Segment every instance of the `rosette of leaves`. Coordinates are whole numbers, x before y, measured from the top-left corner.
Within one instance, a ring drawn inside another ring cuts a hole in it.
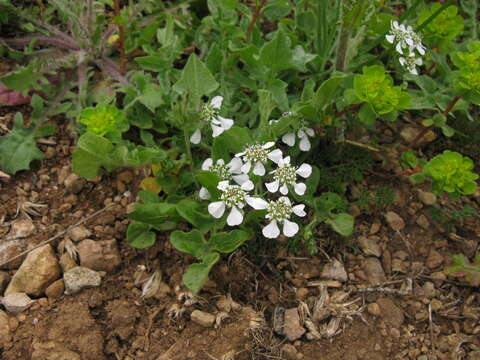
[[[430,47],[438,47],[442,53],[446,51],[452,46],[454,39],[461,35],[464,29],[464,18],[458,14],[458,6],[452,5],[446,8],[423,28],[424,42]],[[421,12],[417,22],[420,25],[426,21],[441,8],[442,4],[435,2],[427,9]]]
[[[397,86],[393,86],[393,78],[386,73],[384,67],[379,65],[372,65],[374,66],[363,67],[363,74],[354,75],[353,88],[346,90],[345,95],[347,102],[351,104],[359,104],[363,103],[358,113],[359,119],[366,125],[373,125],[377,118],[381,118],[388,121],[395,121],[399,111],[407,108],[410,104],[411,99],[409,94]]]
[[[105,104],[101,104],[94,107],[84,108],[78,116],[78,122],[86,126],[86,130],[100,136],[118,138],[124,132],[128,130],[129,126],[122,111],[114,106]]]
[[[474,164],[471,159],[453,151],[446,150],[441,154],[437,155],[425,164],[421,173],[411,175],[416,182],[423,182],[427,177],[432,179],[432,191],[437,194],[441,194],[446,191],[453,199],[457,199],[462,195],[470,195],[475,193],[477,186],[476,181],[480,176],[473,172]]]
[[[467,47],[468,51],[464,52],[455,52],[450,56],[453,63],[459,70],[453,72],[454,84],[460,96],[465,99],[477,105],[480,105],[480,41],[470,43]]]

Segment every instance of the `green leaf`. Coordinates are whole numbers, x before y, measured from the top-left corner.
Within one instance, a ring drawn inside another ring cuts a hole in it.
[[[212,253],[207,255],[201,263],[197,263],[190,265],[189,269],[184,273],[182,280],[185,285],[191,290],[193,294],[197,294],[201,289],[207,280],[208,279],[208,275],[211,269],[216,263],[220,258],[219,253]]]
[[[219,85],[218,83],[205,65],[204,65],[193,52],[190,56],[186,65],[182,71],[180,78],[173,86],[174,90],[181,94],[188,94],[192,99],[194,103],[199,102],[201,97],[209,94],[216,90]]]
[[[286,91],[288,84],[282,80],[276,79],[271,83],[270,90],[276,103],[281,111],[285,112],[289,110],[289,104]]]
[[[177,215],[176,210],[176,205],[163,202],[164,203],[157,203],[135,204],[134,211],[126,215],[128,218],[148,224],[155,228],[159,227],[166,221]]]
[[[345,80],[347,74],[341,73],[334,73],[332,77],[322,83],[316,93],[313,102],[316,107],[318,111],[323,111],[326,105],[328,105],[334,100],[337,91],[340,87],[341,83]]]
[[[291,49],[291,42],[289,37],[280,28],[276,33],[273,39],[269,42],[263,45],[260,51],[260,62],[274,72],[291,68],[293,65],[292,56],[293,58],[293,53]]]
[[[85,132],[78,140],[76,149],[73,153],[72,166],[73,172],[88,179],[96,177],[101,166],[107,164],[111,164],[111,160],[108,155],[113,150],[114,146],[108,139],[90,132]]]
[[[202,259],[205,255],[207,248],[207,244],[204,239],[202,233],[198,230],[193,230],[189,232],[183,232],[178,230],[173,232],[170,236],[170,241],[175,248],[180,251],[184,252],[193,256],[198,259]]]
[[[215,250],[224,253],[231,253],[243,244],[249,238],[249,234],[247,232],[240,230],[233,230],[233,231],[218,233],[212,236],[209,241],[209,246],[211,250]]]
[[[292,63],[295,68],[299,71],[303,72],[307,72],[307,69],[306,64],[310,62],[315,59],[318,55],[307,53],[306,53],[304,49],[301,45],[296,45],[293,50]]]
[[[143,92],[139,97],[138,100],[144,105],[154,114],[156,108],[157,108],[164,103],[162,96],[163,92],[159,87],[153,84],[147,84]]]
[[[325,220],[325,223],[329,224],[336,232],[344,236],[348,236],[353,233],[354,225],[354,218],[352,215],[345,213],[338,213],[340,214],[335,214],[331,216],[331,218]]]
[[[163,55],[159,54],[156,54],[147,56],[142,57],[138,57],[134,60],[145,70],[157,72],[161,72],[165,70],[166,69],[171,68],[171,65],[169,61]]]
[[[151,226],[142,222],[138,222],[134,221],[129,226],[127,230],[127,241],[129,245],[135,248],[140,249],[144,249],[153,246],[156,240],[156,235],[151,230]]]
[[[1,78],[0,77],[0,82],[6,85],[9,89],[21,92],[25,92],[31,89],[38,88],[38,81],[42,79],[41,72],[36,71],[31,67],[25,67],[25,68]]]
[[[377,115],[374,110],[371,104],[367,103],[363,104],[359,112],[358,113],[358,117],[362,122],[364,124],[368,126],[370,126],[374,124],[377,117]]]
[[[212,148],[212,157],[214,161],[221,159],[226,159],[230,158],[230,153],[237,153],[242,151],[245,146],[252,143],[249,130],[247,128],[243,128],[235,126],[224,132],[219,136],[214,138]]]
[[[201,171],[196,174],[197,179],[202,186],[206,188],[213,198],[219,198],[220,194],[220,192],[217,188],[218,184],[221,180],[219,176],[216,174],[212,172],[208,171]]]
[[[21,113],[17,113],[14,118],[13,123],[14,125],[12,130],[6,135],[0,138],[0,169],[9,174],[14,174],[19,171],[29,169],[29,166],[32,161],[42,159],[45,155],[37,148],[35,138],[37,134],[37,128],[33,124],[28,128],[23,128],[24,121]]]
[[[215,219],[208,214],[204,210],[203,212],[196,210],[200,207],[198,203],[189,199],[185,199],[177,203],[176,208],[179,215],[190,223],[195,227],[201,231],[207,231],[211,229],[215,223]]]

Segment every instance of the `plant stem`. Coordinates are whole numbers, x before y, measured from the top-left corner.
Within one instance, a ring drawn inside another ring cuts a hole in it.
[[[337,50],[336,61],[336,70],[342,72],[345,70],[346,62],[346,57],[348,48],[348,44],[350,36],[350,26],[344,20],[342,22]]]
[[[257,7],[252,17],[251,21],[248,26],[246,33],[246,36],[247,40],[250,39],[251,34],[253,31],[254,26],[258,19],[260,15],[262,9],[266,3],[267,0],[261,0],[260,4]]]
[[[120,74],[123,75],[126,73],[126,66],[125,43],[125,32],[123,24],[120,23],[120,0],[114,0],[114,13],[118,23],[117,24],[119,32],[119,40],[120,62]]]
[[[326,62],[328,57],[327,50],[328,37],[327,34],[328,28],[327,17],[327,13],[328,1],[317,1],[317,22],[318,20],[317,29],[317,36],[316,43],[317,53],[320,57],[322,62],[321,69],[323,70],[325,62]]]

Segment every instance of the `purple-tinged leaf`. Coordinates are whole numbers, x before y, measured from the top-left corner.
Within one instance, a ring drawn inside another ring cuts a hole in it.
[[[20,92],[12,90],[8,88],[2,83],[0,83],[0,106],[13,106],[25,104],[29,103],[31,99],[30,96],[25,96]]]

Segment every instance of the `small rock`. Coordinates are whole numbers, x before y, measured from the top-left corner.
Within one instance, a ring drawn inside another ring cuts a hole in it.
[[[402,250],[397,250],[393,255],[394,258],[399,259],[403,261],[405,261],[409,256],[409,254],[407,252]]]
[[[13,277],[5,293],[7,295],[11,293],[24,292],[29,295],[38,296],[42,295],[46,287],[61,276],[61,270],[52,247],[48,244],[47,244],[30,252],[18,270]]]
[[[385,218],[387,222],[391,229],[395,231],[399,231],[403,229],[405,227],[405,223],[403,219],[396,213],[392,211],[389,211],[385,216]]]
[[[64,273],[73,268],[78,266],[74,260],[73,261],[72,257],[66,252],[61,255],[60,260],[59,262],[63,272]]]
[[[91,231],[88,229],[83,225],[79,225],[71,230],[68,234],[70,237],[74,242],[78,242],[83,240],[87,238],[91,235]]]
[[[345,269],[343,264],[341,262],[336,259],[335,259],[330,263],[325,265],[320,275],[323,278],[341,281],[343,282],[347,281],[348,277]]]
[[[434,194],[430,192],[426,192],[419,189],[418,192],[418,197],[421,202],[425,205],[430,206],[435,205],[437,202],[437,196]]]
[[[400,136],[404,139],[406,143],[410,144],[414,142],[417,138],[423,129],[421,129],[415,126],[411,125],[406,125],[405,127],[401,129],[400,134]],[[435,140],[436,136],[435,132],[431,130],[428,130],[421,138],[417,140],[417,144],[422,144],[431,142]]]
[[[381,311],[381,315],[385,322],[391,326],[398,328],[400,328],[404,321],[404,313],[391,299],[387,298],[383,298],[376,300],[379,306]]]
[[[292,344],[284,344],[281,349],[281,352],[290,360],[296,360],[297,358],[298,351],[297,350]]]
[[[417,218],[416,222],[419,226],[426,230],[430,227],[430,224],[426,216],[422,214]]]
[[[80,192],[83,188],[85,185],[85,180],[77,175],[73,173],[72,173],[65,179],[64,184],[67,193],[71,193],[76,194]]]
[[[99,273],[90,269],[78,266],[64,273],[65,293],[67,295],[71,295],[76,293],[85,288],[94,287],[98,287],[101,283],[101,277]]]
[[[285,310],[284,318],[284,326],[283,331],[287,339],[292,342],[302,337],[306,330],[300,324],[300,319],[297,307]]]
[[[376,303],[371,303],[367,305],[367,311],[372,315],[376,316],[380,316],[381,314],[380,306]]]
[[[216,318],[215,315],[205,312],[198,310],[194,310],[191,314],[191,320],[196,323],[202,326],[207,327],[212,327],[214,323]]]
[[[394,258],[392,262],[392,270],[393,272],[406,273],[408,270],[408,266],[407,262],[400,260],[402,259]]]
[[[93,270],[111,272],[115,270],[121,263],[121,259],[116,240],[115,239],[109,240],[96,241],[89,239],[85,239],[78,244],[78,252],[81,266],[89,268]]]
[[[2,349],[11,339],[11,333],[9,317],[4,311],[0,310],[0,349]]]
[[[431,249],[427,258],[426,262],[426,266],[430,269],[434,269],[438,267],[443,263],[444,259],[442,255],[435,250],[433,249]]]
[[[17,220],[11,223],[11,227],[6,239],[9,240],[13,240],[23,238],[25,238],[31,235],[35,230],[35,226],[32,221],[33,220],[27,219],[20,219],[22,220]]]
[[[389,250],[385,250],[382,255],[382,265],[384,270],[387,275],[390,275],[392,271],[392,258],[391,253]]]
[[[31,360],[81,360],[80,355],[68,349],[61,344],[52,341],[45,343],[35,343],[33,353],[32,351]]]
[[[371,255],[376,257],[380,257],[381,253],[380,247],[379,246],[376,241],[372,239],[365,236],[361,236],[358,238],[358,242],[360,247],[366,255]]]
[[[443,306],[442,302],[440,300],[436,299],[432,299],[430,303],[432,311],[436,311],[440,310]]]
[[[11,293],[2,298],[1,302],[7,311],[14,314],[22,312],[29,308],[34,302],[27,294],[18,292],[16,293]]]
[[[425,283],[422,287],[424,295],[429,298],[431,298],[435,296],[436,294],[435,285],[431,282],[425,282]]]
[[[127,170],[122,172],[117,175],[117,180],[127,184],[132,182],[134,177],[132,172]]]
[[[23,260],[23,257],[19,257],[14,260],[10,261],[8,260],[12,259],[20,255],[25,249],[25,245],[24,241],[20,240],[14,240],[6,241],[0,241],[0,263],[5,264],[0,267],[2,269],[17,269],[21,264]],[[10,262],[5,263],[6,261]]]
[[[4,271],[0,271],[0,295],[2,295],[3,294],[6,287],[7,286],[10,279],[10,277],[8,273]]]
[[[47,287],[45,291],[45,295],[50,299],[56,299],[60,297],[64,292],[65,288],[63,279],[59,279],[54,282],[49,286]]]
[[[386,282],[386,277],[384,271],[380,262],[377,258],[370,257],[365,260],[363,268],[367,277],[368,281],[373,285],[379,285]]]
[[[432,277],[433,281],[438,288],[442,283],[447,278],[444,272],[440,271],[439,272],[435,272],[431,274],[431,279]]]

